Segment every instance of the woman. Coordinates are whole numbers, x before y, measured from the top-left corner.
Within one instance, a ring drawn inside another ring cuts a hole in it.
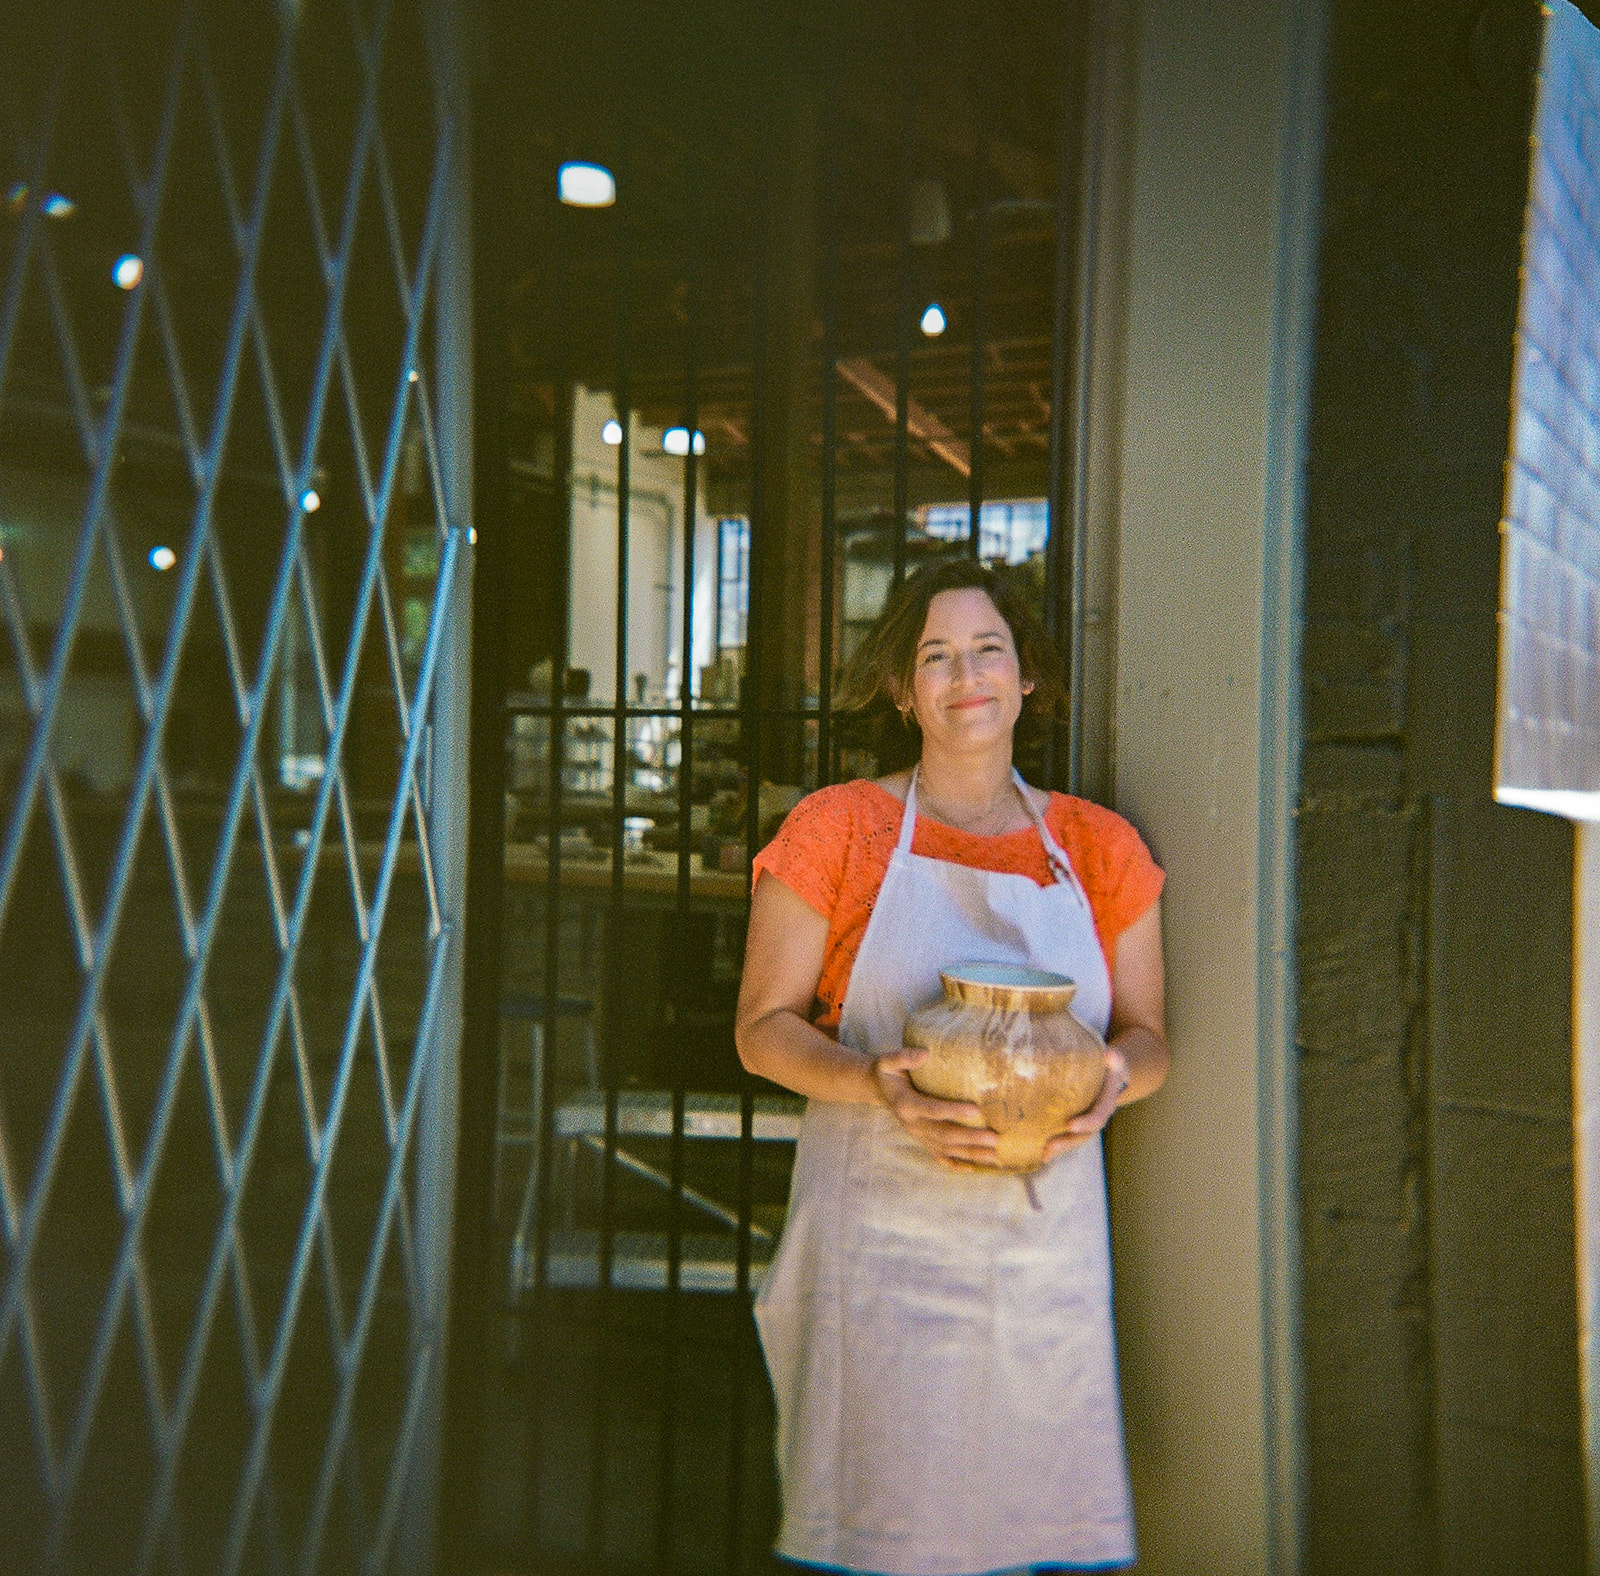
[[[1061,665],[1042,630],[1004,580],[965,560],[926,570],[905,582],[855,659],[841,703],[893,702],[920,754],[914,769],[822,790],[802,801],[758,859],[736,1033],[748,1069],[808,1097],[783,1239],[755,1309],[777,1399],[783,1518],[777,1553],[801,1563],[896,1576],[967,1576],[1004,1570],[1126,1567],[1135,1552],[1115,1372],[1100,1131],[1116,1107],[1152,1093],[1167,1074],[1158,896],[1163,879],[1134,830],[1107,809],[1028,787],[1012,767],[1014,731],[1049,719],[1062,698]],[[975,1105],[921,1096],[907,1077],[926,1053],[903,1047],[904,1018],[940,993],[939,968],[974,959],[1030,964],[1077,980],[1076,1013],[1107,1038],[1105,1088],[1094,1106],[1051,1141],[1031,1199],[1017,1177],[993,1171],[996,1140]]]

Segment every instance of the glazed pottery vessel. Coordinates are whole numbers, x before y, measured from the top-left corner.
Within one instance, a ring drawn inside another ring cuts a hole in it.
[[[972,1101],[982,1109],[986,1124],[999,1135],[998,1165],[1005,1172],[1028,1173],[1040,1167],[1046,1142],[1097,1100],[1106,1074],[1103,1039],[1068,1010],[1078,986],[1065,976],[1020,966],[968,962],[941,971],[945,997],[913,1013],[905,1027],[905,1044],[929,1049],[928,1059],[908,1073],[915,1088],[942,1099]]]

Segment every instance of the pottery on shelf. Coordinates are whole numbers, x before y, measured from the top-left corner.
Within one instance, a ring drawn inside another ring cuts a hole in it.
[[[1022,966],[966,962],[941,971],[945,996],[913,1013],[905,1026],[904,1043],[930,1051],[925,1061],[909,1071],[910,1081],[923,1093],[943,1099],[969,1101],[981,1107],[986,1124],[998,1134],[998,1169],[1023,1174],[1040,1168],[1046,1142],[1097,1100],[1106,1073],[1104,1040],[1069,1010],[1078,986],[1064,976]]]

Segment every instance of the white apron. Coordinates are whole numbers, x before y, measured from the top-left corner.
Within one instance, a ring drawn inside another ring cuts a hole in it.
[[[1036,1209],[1017,1176],[947,1171],[878,1106],[811,1100],[803,1118],[783,1239],[754,1309],[776,1396],[783,1518],[776,1552],[791,1559],[898,1576],[962,1576],[1036,1564],[1121,1566],[1135,1555],[1115,1365],[1107,1221],[1101,1143],[1084,1143],[1035,1175]],[[938,970],[965,961],[1020,963],[1070,976],[1079,984],[1072,1010],[1103,1035],[1110,1019],[1110,982],[1086,897],[1067,859],[1014,774],[1058,879],[1043,889],[1029,876],[985,872],[913,854],[917,777],[913,772],[899,838],[851,974],[840,1021],[840,1041],[867,1054],[899,1048],[908,1013],[943,994]]]

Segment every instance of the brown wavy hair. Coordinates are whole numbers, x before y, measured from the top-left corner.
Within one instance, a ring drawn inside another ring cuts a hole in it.
[[[863,720],[877,720],[879,769],[893,770],[920,757],[921,732],[914,715],[899,713],[899,702],[912,693],[916,654],[933,597],[946,590],[977,588],[987,594],[1010,629],[1015,644],[1022,678],[1034,686],[1024,698],[1014,740],[1017,747],[1031,743],[1067,714],[1067,679],[1064,665],[1047,631],[1033,612],[1024,593],[1010,575],[967,558],[955,558],[921,569],[907,578],[891,595],[884,609],[851,658],[834,701],[839,710],[860,714]]]

